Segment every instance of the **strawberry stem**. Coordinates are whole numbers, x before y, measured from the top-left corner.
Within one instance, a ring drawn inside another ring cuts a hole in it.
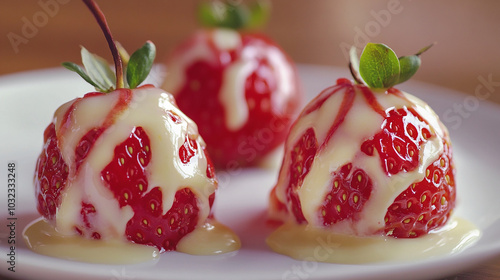
[[[96,19],[101,29],[102,30],[107,41],[112,54],[115,66],[116,78],[116,89],[124,88],[123,68],[123,64],[118,50],[115,42],[113,38],[105,17],[97,4],[92,0],[81,0],[85,3]]]

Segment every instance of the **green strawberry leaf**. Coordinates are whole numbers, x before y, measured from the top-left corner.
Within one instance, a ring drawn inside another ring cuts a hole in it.
[[[128,84],[131,89],[135,88],[146,79],[152,67],[156,54],[156,50],[155,46],[151,41],[147,41],[143,46],[132,54],[128,62],[126,76]]]
[[[96,55],[91,53],[82,46],[81,52],[82,62],[86,70],[88,75],[94,83],[98,85],[98,90],[105,92],[109,92],[115,89],[116,81],[116,77],[114,73],[106,60]]]
[[[76,64],[71,62],[63,62],[62,65],[66,68],[80,75],[83,79],[96,88],[96,90],[105,93],[109,92],[117,88],[116,81],[116,76],[105,59],[91,53],[82,46],[81,54],[82,58],[83,68]],[[136,87],[145,80],[151,71],[156,54],[156,47],[151,41],[147,41],[144,45],[130,56],[127,52],[119,43],[115,42],[119,56],[123,64],[124,70],[126,70],[126,78],[122,86],[132,89]]]
[[[121,44],[114,40],[104,15],[97,4],[91,0],[83,1],[94,16],[100,27],[105,37],[112,55],[114,63],[114,72],[110,67],[106,60],[88,51],[82,46],[81,52],[83,68],[72,62],[64,62],[62,65],[66,68],[77,73],[86,81],[92,85],[99,91],[103,93],[107,93],[116,89],[129,88],[131,89],[136,87],[145,80],[151,70],[156,53],[156,49],[153,43],[148,41],[138,50],[130,56],[128,54]]]
[[[431,47],[434,45],[432,44],[430,45],[425,47],[418,52],[414,55],[408,56],[404,56],[399,58],[400,66],[400,76],[398,82],[397,81],[398,84],[404,82],[408,80],[416,73],[419,68],[421,64],[421,62],[420,55],[426,51]]]
[[[86,73],[83,68],[82,68],[78,65],[72,62],[63,62],[62,65],[63,66],[68,69],[78,74],[87,82],[93,86],[98,90],[102,90]]]
[[[364,81],[370,88],[379,89],[390,88],[398,82],[400,73],[400,63],[394,51],[387,46],[383,44],[368,43],[362,52],[359,63],[359,72]]]
[[[271,7],[271,3],[268,1],[256,1],[249,7],[250,11],[250,15],[249,20],[246,27],[251,28],[262,28],[267,22],[270,16]]]
[[[218,26],[219,19],[222,17],[222,12],[223,14],[224,10],[219,10],[221,11],[217,12],[215,6],[211,3],[204,2],[199,5],[198,10],[198,20],[200,21],[201,25],[209,27],[216,26]]]
[[[212,1],[208,3],[201,3],[199,7],[199,19],[202,25],[209,27],[219,27],[224,28],[239,29],[245,26],[246,22],[248,22],[249,14],[247,7],[241,7],[229,2],[223,1]]]
[[[399,84],[408,80],[416,73],[421,64],[421,60],[419,56],[413,55],[411,56],[404,56],[399,58],[400,66],[400,75],[397,83]]]

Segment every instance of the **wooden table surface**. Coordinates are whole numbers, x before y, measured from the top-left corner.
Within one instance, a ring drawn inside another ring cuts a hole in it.
[[[500,1],[418,1],[371,0],[367,1],[337,1],[323,0],[311,1],[289,0],[274,0],[273,5],[273,16],[264,32],[277,41],[297,62],[330,65],[346,65],[345,57],[340,54],[343,43],[356,44],[365,36],[374,41],[385,42],[399,53],[410,54],[430,42],[438,41],[437,45],[423,56],[423,67],[414,78],[473,95],[479,84],[478,77],[489,77],[494,81],[500,81],[500,37],[496,31],[500,23]],[[22,1],[0,0],[0,75],[30,70],[59,66],[61,61],[79,62],[79,44],[111,61],[102,35],[89,13],[80,1],[60,0],[26,0]],[[134,1],[101,0],[99,3],[107,17],[115,37],[129,50],[137,49],[146,40],[151,39],[157,44],[159,60],[167,56],[176,44],[198,28],[193,12],[197,1],[160,1],[150,0]],[[500,256],[475,268],[447,278],[447,280],[500,279]],[[500,94],[493,94],[486,102],[500,103]]]

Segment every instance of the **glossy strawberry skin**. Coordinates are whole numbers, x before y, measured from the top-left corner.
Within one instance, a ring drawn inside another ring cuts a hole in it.
[[[430,137],[434,136],[429,129],[429,125],[421,119],[421,117],[411,108],[403,108],[391,110],[387,113],[387,116],[382,125],[381,131],[368,140],[363,143],[361,149],[366,154],[372,156],[375,150],[378,152],[383,168],[387,175],[396,174],[400,172],[406,172],[414,170],[419,165],[419,152],[420,148]]]
[[[75,168],[77,171],[80,167],[80,166],[87,156],[92,148],[93,145],[96,140],[101,134],[104,130],[104,128],[94,128],[87,132],[82,138],[79,142],[76,148],[75,153]]]
[[[421,181],[413,184],[400,194],[388,208],[385,218],[385,233],[396,238],[412,238],[421,236],[436,228],[440,227],[446,223],[455,205],[456,194],[454,178],[455,172],[452,156],[452,152],[449,142],[446,138],[443,142],[444,150],[438,159],[427,167],[425,178]],[[362,151],[369,155],[375,148],[378,152],[382,167],[388,176],[402,172],[410,172],[419,166],[419,150],[431,137],[435,137],[429,126],[413,109],[407,107],[389,111],[381,131],[372,138],[364,142],[362,146]]]
[[[452,156],[452,151],[448,140],[443,141],[444,150],[440,157],[427,168],[425,178],[421,181],[410,186],[398,196],[388,210],[385,219],[386,226],[385,234],[399,238],[413,238],[423,235],[436,228],[440,227],[446,223],[455,205],[456,196],[454,179],[455,173]],[[371,156],[375,148],[378,153],[384,170],[388,176],[402,172],[408,172],[414,170],[419,165],[419,149],[430,138],[435,136],[431,131],[428,125],[413,109],[404,108],[389,111],[388,116],[384,122],[381,132],[377,133],[373,138],[364,142],[361,150]]]
[[[37,200],[37,211],[46,218],[50,220],[55,218],[56,211],[61,202],[60,192],[65,188],[69,171],[67,166],[63,159],[58,147],[58,142],[54,124],[50,124],[46,129],[44,133],[44,145],[43,150],[37,161],[34,181],[35,185],[35,193]]]
[[[301,209],[300,200],[299,201],[298,190],[302,185],[304,178],[310,170],[312,164],[318,148],[317,140],[313,129],[309,128],[303,135],[299,141],[298,140],[291,152],[292,164],[289,168],[289,183],[287,187],[287,200],[289,200],[293,215],[298,223],[302,223],[306,221]]]
[[[333,180],[329,191],[325,198],[323,205],[319,209],[322,219],[323,225],[328,226],[346,219],[356,220],[364,205],[370,198],[372,190],[373,189],[371,180],[367,174],[361,169],[353,168],[352,164],[348,163],[339,168],[340,169],[333,173]]]
[[[148,135],[141,127],[136,127],[132,132],[129,137],[115,148],[113,160],[105,167],[101,173],[102,178],[114,194],[116,199],[120,202],[120,206],[131,205],[135,215],[127,222],[125,233],[127,238],[136,243],[155,246],[161,251],[175,250],[177,244],[182,237],[194,229],[198,221],[198,211],[197,198],[189,188],[182,189],[176,192],[174,202],[170,210],[163,216],[163,200],[161,188],[155,187],[149,190],[148,183],[145,172],[150,161],[153,156]],[[186,136],[185,142],[179,149],[179,156],[182,163],[188,164],[198,149],[198,143]],[[206,173],[209,174],[212,167],[208,164]]]
[[[186,81],[182,87],[173,93],[180,109],[198,124],[200,133],[207,144],[208,151],[214,163],[217,168],[226,169],[235,166],[244,166],[253,165],[283,142],[302,95],[295,70],[291,62],[287,57],[289,70],[294,73],[294,82],[289,85],[293,90],[290,96],[274,96],[282,93],[276,92],[279,80],[276,65],[261,53],[262,46],[272,47],[281,51],[275,43],[261,35],[253,34],[241,34],[242,46],[233,50],[221,50],[216,48],[212,42],[208,42],[213,60],[199,59],[186,66],[184,75]],[[241,59],[248,65],[253,62],[258,66],[246,79],[244,85],[244,94],[248,109],[248,119],[243,126],[235,130],[228,127],[225,120],[229,117],[220,101],[221,89],[224,84],[231,81],[225,81],[228,69]],[[185,43],[175,52],[173,56],[181,56],[197,46],[201,42],[191,39],[194,41]],[[281,99],[282,104],[277,107],[274,103],[276,98]],[[248,58],[249,54],[253,53],[252,48],[256,50],[254,55]],[[212,31],[201,31],[208,33]]]
[[[35,183],[35,192],[37,199],[37,208],[40,214],[48,220],[54,220],[57,210],[61,203],[61,194],[64,190],[66,186],[69,172],[69,168],[62,156],[58,144],[55,126],[52,122],[46,129],[44,135],[44,148],[38,159],[35,174],[34,185]],[[101,239],[100,233],[92,229],[91,218],[96,212],[95,208],[92,204],[82,201],[80,213],[82,217],[83,224],[75,227],[75,231],[81,235],[93,239]],[[102,129],[92,129],[84,135],[77,145],[75,152],[75,168],[77,171],[82,162],[87,156],[95,141],[102,132]]]
[[[455,170],[452,158],[452,149],[449,143],[444,141],[444,151],[437,160],[432,163],[426,170],[426,175],[423,180],[410,186],[396,198],[393,204],[389,207],[385,217],[385,221],[386,227],[385,231],[387,235],[402,238],[414,238],[425,234],[444,225],[448,220],[455,206],[456,197],[455,176]]]
[[[145,131],[140,127],[135,127],[128,138],[114,149],[114,158],[101,172],[102,179],[113,193],[115,197],[119,202],[121,207],[128,205],[135,205],[141,198],[142,194],[148,190],[148,182],[146,177],[145,170],[151,159],[150,141]]]
[[[172,208],[163,215],[162,193],[160,188],[156,187],[142,197],[141,201],[134,207],[134,215],[127,224],[126,229],[126,235],[128,239],[136,243],[149,245],[158,247],[161,251],[165,251],[175,250],[176,246],[180,239],[188,233],[194,230],[198,220],[198,209],[196,197],[189,188],[182,189],[176,192]]]

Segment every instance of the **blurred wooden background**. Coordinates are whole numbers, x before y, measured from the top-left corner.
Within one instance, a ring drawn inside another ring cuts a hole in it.
[[[400,55],[408,55],[433,42],[438,43],[423,56],[423,65],[415,79],[473,94],[481,83],[480,77],[490,81],[492,92],[500,92],[500,15],[500,1],[492,0],[473,1],[467,0],[416,1],[406,0],[316,0],[312,1],[298,0],[272,0],[272,17],[263,31],[280,44],[296,62],[327,65],[345,66],[347,60],[344,53],[347,46],[354,45],[361,47],[368,41],[387,43]],[[83,4],[76,0],[0,0],[0,75],[27,70],[59,66],[62,61],[80,62],[79,45],[110,59],[106,43],[92,16]],[[129,51],[133,51],[149,39],[155,42],[158,48],[158,62],[165,58],[175,45],[199,27],[194,12],[198,1],[173,1],[149,0],[135,1],[101,0],[99,4],[106,15],[114,35]],[[488,100],[500,103],[500,94],[491,94]]]

